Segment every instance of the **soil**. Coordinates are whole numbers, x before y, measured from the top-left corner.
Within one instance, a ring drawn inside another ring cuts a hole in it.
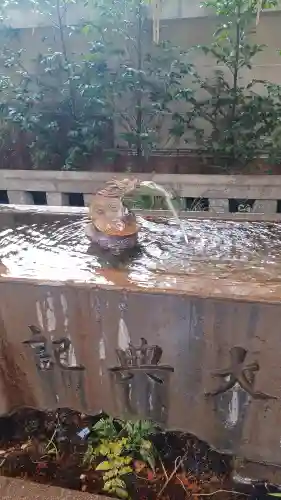
[[[9,477],[18,477],[40,483],[93,493],[103,494],[103,482],[101,472],[95,471],[95,464],[83,466],[83,458],[87,449],[89,436],[83,439],[77,435],[83,429],[92,427],[103,415],[92,417],[68,409],[46,412],[24,408],[0,419],[0,474]],[[231,459],[212,450],[204,443],[187,434],[166,432],[159,432],[151,438],[161,458],[154,472],[138,459],[134,463],[134,473],[125,480],[131,500],[197,500],[214,497],[223,500],[252,498],[252,499],[268,498],[268,487],[259,484],[249,494],[233,492],[230,479]]]

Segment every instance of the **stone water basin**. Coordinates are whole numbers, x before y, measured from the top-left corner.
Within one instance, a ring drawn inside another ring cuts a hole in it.
[[[230,453],[250,462],[250,469],[236,467],[240,474],[279,482],[281,459],[281,249],[281,226],[267,222],[195,220],[184,221],[189,244],[185,243],[180,230],[174,221],[140,219],[139,250],[120,259],[101,253],[91,245],[84,231],[88,220],[84,210],[56,213],[49,208],[31,209],[2,207],[0,214],[0,356],[0,413],[5,414],[20,406],[44,408],[71,407],[90,413],[96,413],[102,410],[116,416],[128,418],[152,418],[168,428],[190,432],[222,452]]]

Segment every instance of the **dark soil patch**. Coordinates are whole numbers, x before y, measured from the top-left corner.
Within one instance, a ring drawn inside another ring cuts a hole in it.
[[[0,418],[0,473],[5,476],[22,478],[42,483],[93,493],[103,493],[103,480],[100,472],[95,471],[95,462],[91,466],[83,464],[83,459],[88,446],[87,438],[83,439],[77,435],[83,429],[92,427],[102,416],[91,417],[66,409],[49,412],[43,412],[30,409],[21,409],[6,417]],[[231,467],[230,458],[216,453],[194,437],[186,434],[158,432],[152,439],[155,447],[161,458],[154,472],[138,459],[134,463],[134,472],[126,481],[130,498],[134,500],[196,500],[215,497],[220,500],[237,499],[245,499],[246,497],[231,491],[230,476]],[[260,497],[259,491],[254,490],[252,498]]]

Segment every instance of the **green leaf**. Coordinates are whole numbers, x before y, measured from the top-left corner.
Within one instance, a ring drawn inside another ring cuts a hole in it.
[[[147,440],[143,440],[141,446],[142,449],[148,451],[150,451],[152,447],[152,443],[151,442]]]
[[[118,473],[121,477],[121,475],[127,475],[132,473],[133,471],[132,467],[128,466],[123,466],[125,467],[121,467],[118,471]]]
[[[83,34],[87,36],[91,31],[92,27],[91,25],[87,24],[83,26],[82,30],[81,30]]]
[[[112,418],[108,418],[106,419],[102,418],[93,426],[93,430],[102,437],[106,437],[111,438],[117,436],[117,432],[115,426],[114,427],[114,422]]]
[[[104,484],[103,489],[104,491],[109,492],[112,490],[112,481],[110,480],[111,481],[106,481]]]
[[[114,468],[111,470],[107,471],[103,473],[103,479],[105,482],[112,479],[113,478],[118,474],[118,468]]]
[[[115,478],[114,479],[110,481],[110,486],[111,488],[115,488],[119,487],[123,489],[126,489],[126,483],[121,479],[117,477]]]
[[[140,452],[140,454],[143,461],[147,463],[154,472],[155,469],[155,458],[153,454],[152,453],[148,453],[146,449],[142,449],[141,447]]]
[[[114,466],[115,465],[108,461],[104,461],[102,462],[96,466],[96,471],[105,471],[112,470]]]
[[[118,498],[125,499],[127,499],[129,495],[128,496],[128,492],[125,489],[121,488],[116,488],[115,490],[114,488],[114,493],[116,494]]]

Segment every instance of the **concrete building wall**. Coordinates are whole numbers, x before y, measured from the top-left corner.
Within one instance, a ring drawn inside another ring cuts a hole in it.
[[[29,0],[21,0],[21,2],[16,2],[12,3],[7,12],[8,14],[5,24],[9,25],[16,28],[32,28],[40,26],[48,26],[55,17],[55,8],[53,16],[41,14],[35,7],[31,12]],[[162,0],[161,5],[161,18],[166,20],[166,19],[189,18],[202,17],[212,14],[206,9],[201,7],[201,3],[200,0]],[[82,19],[94,19],[94,13],[93,2],[90,1],[86,6],[82,0],[78,5],[71,4],[68,6],[67,21],[69,24],[78,22]],[[45,0],[40,0],[40,10],[44,12]]]
[[[31,11],[30,7],[31,3],[30,0],[22,0],[19,2],[10,0],[10,6],[8,12],[8,19],[5,23],[16,28],[32,28],[40,26],[48,26],[55,16],[55,7],[53,16],[49,14],[42,15],[36,7]],[[213,16],[211,10],[203,7],[201,0],[161,0],[160,15],[161,19],[165,20],[170,19],[186,19],[190,18],[207,17]],[[92,0],[88,1],[86,6],[84,1],[80,0],[79,4],[70,4],[67,9],[67,23],[73,24],[82,19],[94,19],[94,3]],[[39,0],[40,11],[44,11],[47,4],[46,0]],[[281,9],[281,4],[274,9],[277,11]],[[149,6],[150,15],[152,16],[152,8]],[[51,10],[48,4],[46,11]]]

